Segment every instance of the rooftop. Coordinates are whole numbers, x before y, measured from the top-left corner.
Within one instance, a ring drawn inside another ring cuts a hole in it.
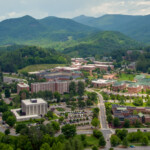
[[[115,82],[113,86],[120,86],[125,84],[125,82],[121,81],[117,81],[119,82]]]
[[[109,80],[99,79],[97,80],[93,80],[92,83],[111,83],[115,81],[113,80]]]
[[[29,87],[29,85],[23,82],[22,83],[18,83],[18,86],[23,87]]]
[[[24,105],[28,105],[41,104],[46,104],[48,103],[44,100],[40,98],[36,98],[38,99],[32,99],[22,100],[22,103],[26,104]]]

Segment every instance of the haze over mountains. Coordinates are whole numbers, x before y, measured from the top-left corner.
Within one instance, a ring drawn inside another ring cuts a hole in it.
[[[73,18],[74,21],[87,25],[93,27],[95,27],[102,30],[117,31],[121,32],[130,37],[136,40],[144,42],[150,43],[150,15],[143,16],[139,16],[121,15],[105,15],[101,17],[96,18],[92,17],[89,17],[83,15]]]

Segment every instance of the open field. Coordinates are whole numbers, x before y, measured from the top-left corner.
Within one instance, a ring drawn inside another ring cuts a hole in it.
[[[119,77],[118,79],[121,81],[125,80],[129,81],[133,81],[135,76],[134,74],[126,74],[122,73]]]
[[[38,64],[34,65],[31,65],[17,71],[20,73],[23,72],[31,72],[43,70],[54,68],[60,66],[65,66],[65,64]]]

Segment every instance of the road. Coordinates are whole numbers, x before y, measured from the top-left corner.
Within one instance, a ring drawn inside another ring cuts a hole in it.
[[[105,147],[104,150],[108,150],[111,146],[110,144],[110,140],[109,140],[112,133],[113,135],[113,132],[108,126],[106,114],[105,104],[104,103],[102,95],[100,93],[96,92],[98,96],[98,106],[100,110],[100,115],[99,113],[100,121],[101,129],[100,129],[104,136],[106,141],[107,142]],[[94,92],[95,92],[95,91],[91,89],[87,89],[87,91]]]

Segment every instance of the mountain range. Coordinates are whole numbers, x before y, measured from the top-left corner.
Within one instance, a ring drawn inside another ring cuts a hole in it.
[[[87,35],[96,31],[97,31],[97,29],[76,22],[70,19],[59,18],[55,17],[49,17],[42,19],[39,20],[34,18],[30,16],[23,16],[25,17],[10,19],[5,20],[1,22],[0,23],[0,44],[19,44],[42,45],[46,45],[51,42],[62,42],[72,40],[74,40],[86,37]]]
[[[136,40],[143,42],[150,43],[150,15],[143,16],[139,16],[121,15],[105,15],[101,17],[96,18],[94,17],[89,17],[82,15],[74,18],[73,19],[74,21],[93,27],[95,27],[104,31],[118,31]]]
[[[117,24],[119,28],[123,23],[130,22],[134,16],[126,16],[126,19],[122,19],[122,16],[118,16],[116,20],[116,16],[107,15],[99,18],[88,17],[84,16],[80,16],[73,19],[69,19],[53,17],[48,17],[41,19],[36,19],[30,16],[26,16],[18,18],[4,20],[4,21],[0,22],[0,45],[11,45],[15,44],[24,45],[33,45],[43,47],[49,47],[54,48],[57,50],[64,51],[64,53],[75,54],[75,52],[77,56],[85,56],[99,54],[104,51],[106,52],[114,50],[135,48],[139,47],[142,43],[137,42],[131,38],[115,30],[115,26]],[[114,30],[114,31],[107,32],[104,30]],[[120,17],[120,22],[118,21]]]

